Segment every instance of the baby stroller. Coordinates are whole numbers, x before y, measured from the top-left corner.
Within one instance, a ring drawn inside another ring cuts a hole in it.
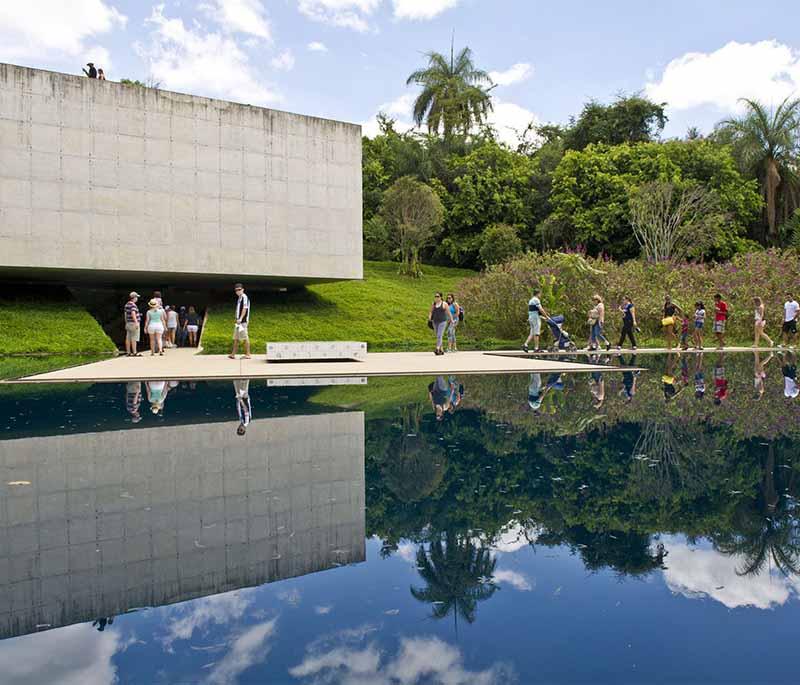
[[[548,318],[546,321],[554,338],[554,342],[550,349],[552,351],[568,351],[573,352],[577,350],[576,346],[571,340],[569,333],[563,327],[564,315],[557,315]]]

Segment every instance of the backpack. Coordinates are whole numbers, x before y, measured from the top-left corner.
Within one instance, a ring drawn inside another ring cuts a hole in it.
[[[459,305],[459,309],[458,318],[459,322],[463,322],[465,317],[464,309],[463,307]]]

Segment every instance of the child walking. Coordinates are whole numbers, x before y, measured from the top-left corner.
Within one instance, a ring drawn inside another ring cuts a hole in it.
[[[703,350],[703,332],[706,315],[705,307],[702,301],[698,301],[695,303],[694,326],[693,336],[694,348],[697,350]]]

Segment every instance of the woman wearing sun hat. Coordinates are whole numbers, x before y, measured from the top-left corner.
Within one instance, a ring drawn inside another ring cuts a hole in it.
[[[163,335],[165,330],[163,308],[162,310],[157,299],[153,298],[148,303],[149,308],[146,315],[146,330],[150,338],[151,356],[155,355],[157,349],[159,354],[163,356]]]

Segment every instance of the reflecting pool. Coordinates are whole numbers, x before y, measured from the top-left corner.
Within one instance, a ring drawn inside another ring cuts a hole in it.
[[[0,385],[0,670],[2,683],[485,683],[794,682],[794,643],[800,612],[800,533],[796,498],[800,497],[800,410],[794,353],[754,355],[612,356],[604,373],[374,379],[330,386],[271,386],[263,380],[203,383],[163,382],[58,386]]]

